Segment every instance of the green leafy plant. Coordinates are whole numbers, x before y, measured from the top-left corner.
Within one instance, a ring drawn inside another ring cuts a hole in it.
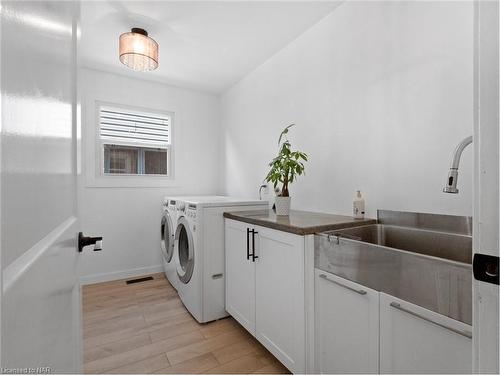
[[[271,168],[265,179],[268,182],[272,182],[275,189],[281,184],[280,192],[279,196],[285,197],[289,197],[289,185],[295,181],[298,175],[304,174],[304,166],[303,161],[307,161],[308,157],[305,153],[298,151],[292,151],[290,142],[287,137],[289,130],[295,124],[291,124],[284,129],[280,134],[278,142],[279,150],[278,155],[268,164]]]

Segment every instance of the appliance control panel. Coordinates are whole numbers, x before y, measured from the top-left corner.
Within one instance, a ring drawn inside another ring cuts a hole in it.
[[[166,210],[170,203],[170,200],[166,198],[163,201],[163,202],[162,206],[164,210]]]
[[[186,215],[187,217],[192,219],[196,219],[196,205],[192,204],[188,204],[188,205],[186,209]]]

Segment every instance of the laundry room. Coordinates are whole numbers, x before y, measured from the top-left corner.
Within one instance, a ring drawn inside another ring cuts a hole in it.
[[[0,373],[150,374],[249,373],[340,374],[499,373],[499,168],[500,6],[491,0],[438,1],[350,0],[291,1],[51,0],[0,0],[1,93],[0,192],[1,228]]]

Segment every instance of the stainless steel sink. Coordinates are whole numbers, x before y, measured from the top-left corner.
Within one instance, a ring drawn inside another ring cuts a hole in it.
[[[378,224],[361,226],[347,229],[321,233],[315,236],[315,267],[374,289],[394,296],[468,324],[472,324],[472,236],[471,219],[467,217],[385,211],[378,211]]]
[[[471,264],[472,260],[472,236],[466,235],[427,230],[416,228],[398,226],[381,224],[375,224],[334,231],[329,233],[334,236],[338,236],[364,242],[425,255]]]

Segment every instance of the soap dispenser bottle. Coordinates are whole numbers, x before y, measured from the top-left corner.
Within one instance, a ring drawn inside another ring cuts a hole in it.
[[[357,190],[353,202],[353,214],[354,218],[359,219],[363,219],[365,214],[365,201],[362,195],[360,190]]]

